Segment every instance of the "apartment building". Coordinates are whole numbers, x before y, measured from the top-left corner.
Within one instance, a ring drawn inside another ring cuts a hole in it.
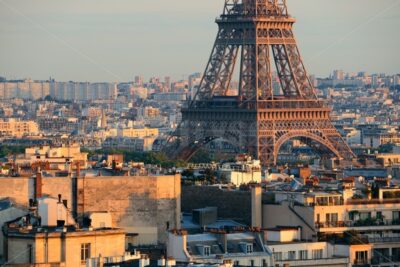
[[[373,264],[370,266],[398,266],[400,262],[400,189],[392,188],[381,188],[379,192],[379,197],[375,199],[358,199],[354,197],[351,189],[340,192],[310,192],[306,191],[290,192],[275,192],[275,204],[263,204],[263,227],[269,228],[280,226],[301,226],[301,239],[320,241],[325,240],[333,241],[345,233],[350,235],[355,240],[364,245],[373,245],[370,253],[366,250],[364,260],[356,257],[352,263],[354,267],[360,264]]]
[[[22,121],[13,119],[10,119],[6,120],[0,120],[0,136],[15,137],[21,138],[21,137],[25,136],[38,135],[39,133],[39,128],[37,123],[33,121]]]
[[[63,145],[60,147],[54,147],[46,146],[25,148],[25,155],[16,159],[15,163],[21,165],[31,165],[37,162],[48,162],[50,169],[64,170],[69,168],[69,163],[80,163],[80,167],[84,169],[87,168],[88,154],[89,153],[81,152],[79,144],[73,144],[69,145]]]
[[[104,258],[113,257],[122,257],[125,253],[125,232],[117,228],[103,227],[95,228],[90,226],[86,228],[78,228],[76,223],[67,207],[60,197],[59,199],[45,197],[38,199],[38,205],[30,207],[33,212],[29,214],[5,223],[3,230],[5,236],[4,247],[4,255],[8,266],[63,266],[67,267],[78,266],[86,266],[98,257]]]
[[[371,256],[371,244],[334,244],[330,242],[313,242],[309,240],[301,240],[300,235],[300,228],[292,227],[276,227],[278,228],[266,229],[265,233],[268,247],[273,251],[275,267],[288,266],[307,266],[330,267],[350,267],[355,262],[359,263],[366,260],[367,263]]]
[[[273,263],[272,252],[265,245],[260,231],[253,231],[239,230],[228,233],[222,230],[215,229],[208,232],[197,234],[189,234],[184,230],[173,230],[168,233],[167,252],[169,257],[175,258],[177,262],[184,264],[185,263],[205,264],[208,266],[219,265],[230,261],[235,266],[273,267]]]

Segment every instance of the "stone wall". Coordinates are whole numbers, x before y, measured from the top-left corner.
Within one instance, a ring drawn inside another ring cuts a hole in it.
[[[60,194],[63,200],[67,200],[67,205],[69,210],[72,210],[73,206],[72,207],[73,201],[73,192],[72,188],[73,180],[75,180],[68,177],[44,177],[43,180],[42,187],[42,191],[43,195],[49,195],[55,198],[58,198],[59,193]]]
[[[122,227],[129,233],[142,233],[139,237],[140,241],[144,243],[157,243],[157,240],[165,243],[167,223],[170,229],[175,228],[180,228],[180,176],[149,176],[127,177],[122,176],[120,177],[96,177],[84,179],[84,212],[108,211],[112,214],[113,226]]]
[[[15,177],[5,178],[1,177],[0,180],[0,198],[5,198],[9,197],[17,204],[28,206],[30,198],[33,198],[34,192],[34,180],[28,177]]]
[[[72,212],[76,205],[76,196],[83,195],[81,208],[84,213],[100,211],[107,211],[112,214],[113,226],[123,228],[129,233],[137,233],[136,244],[151,244],[164,243],[166,239],[166,228],[180,228],[180,200],[181,194],[180,175],[171,176],[140,176],[134,177],[122,176],[104,177],[100,176],[81,179],[77,184],[76,178],[66,177],[61,178],[55,177],[43,177],[42,194],[57,198],[60,193],[63,199],[68,200],[68,207]],[[34,178],[27,178],[17,177],[13,178],[0,178],[0,197],[10,197],[18,204],[27,206],[30,198],[34,198]],[[73,188],[78,184],[80,188]]]

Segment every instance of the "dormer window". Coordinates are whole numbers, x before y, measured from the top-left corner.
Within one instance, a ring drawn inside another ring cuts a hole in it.
[[[248,254],[254,253],[253,252],[253,243],[241,242],[240,241],[239,247],[243,253]]]
[[[204,246],[203,249],[203,255],[206,256],[210,256],[211,252],[211,250],[210,246]]]
[[[253,244],[246,244],[246,254],[248,254],[253,253]]]

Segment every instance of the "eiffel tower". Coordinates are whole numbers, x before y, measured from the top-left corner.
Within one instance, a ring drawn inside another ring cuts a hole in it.
[[[194,99],[182,109],[182,121],[171,138],[165,150],[170,157],[188,160],[200,148],[213,140],[221,138],[245,150],[254,157],[261,160],[263,165],[276,164],[280,148],[286,142],[292,139],[298,139],[311,147],[323,157],[336,157],[342,159],[350,159],[355,156],[332,123],[330,117],[331,109],[318,99],[314,87],[310,81],[300,55],[292,28],[296,20],[288,14],[286,0],[225,0],[223,14],[215,20],[218,25],[218,34],[210,58]],[[227,96],[237,61],[239,71],[239,88],[237,96]],[[274,61],[281,88],[279,95],[274,93],[272,79],[272,60]]]

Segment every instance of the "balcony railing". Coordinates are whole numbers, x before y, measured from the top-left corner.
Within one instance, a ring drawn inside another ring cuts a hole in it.
[[[392,199],[354,199],[346,201],[346,204],[349,205],[362,205],[379,204],[398,204],[400,203],[400,199],[398,198],[394,198]]]
[[[400,227],[400,220],[379,220],[365,219],[367,220],[347,221],[326,222],[320,223],[322,222],[315,222],[315,227],[318,228],[329,228],[348,227],[358,227],[379,226],[390,226],[399,225]]]
[[[371,265],[367,263],[362,263],[358,264],[353,264],[352,267],[371,267]]]
[[[363,266],[367,267],[367,266],[369,267],[370,265],[370,264],[367,259],[355,259],[354,262],[353,267],[357,266],[358,267],[365,267]]]
[[[371,263],[373,264],[390,263],[396,262],[400,262],[400,255],[394,255],[390,256],[380,256],[374,257],[371,259]]]
[[[335,200],[327,202],[322,201],[318,201],[314,203],[310,203],[309,206],[339,206],[344,205],[344,200],[342,199],[338,199],[340,200]]]
[[[368,237],[368,241],[371,243],[387,243],[396,242],[400,242],[400,236],[396,237]]]
[[[341,265],[346,264],[346,267],[350,260],[346,257],[333,257],[331,258],[311,259],[298,259],[294,260],[290,259],[285,259],[275,260],[275,262],[280,263],[290,263],[290,266],[320,266],[329,264],[334,265]]]

